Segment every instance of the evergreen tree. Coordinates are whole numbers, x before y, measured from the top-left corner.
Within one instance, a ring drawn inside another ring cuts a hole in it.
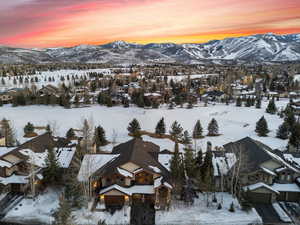
[[[54,225],[73,225],[72,220],[71,214],[72,210],[71,209],[71,205],[69,201],[63,196],[60,197],[59,206],[57,210],[54,215],[55,220],[53,224]]]
[[[25,125],[24,130],[25,136],[31,135],[34,131],[34,129],[35,129],[33,124],[29,122]]]
[[[259,109],[260,107],[261,109],[261,99],[259,98],[256,99],[256,103],[255,107]]]
[[[250,97],[248,97],[245,103],[245,107],[251,107],[252,103],[252,101]]]
[[[287,122],[283,122],[279,127],[276,134],[276,137],[284,140],[287,139],[288,139],[289,131],[289,124],[288,126]]]
[[[94,140],[97,148],[101,146],[106,146],[104,145],[108,144],[108,142],[106,138],[105,131],[101,126],[97,126],[99,127],[95,128]]]
[[[218,136],[219,134],[219,129],[217,121],[213,118],[210,122],[208,126],[208,136]]]
[[[54,149],[53,148],[49,148],[48,151],[47,157],[45,161],[46,166],[44,169],[43,174],[44,178],[44,182],[48,184],[57,184],[60,182],[62,175],[60,166],[58,161],[57,160]]]
[[[155,129],[155,133],[159,135],[164,135],[166,133],[166,129],[165,125],[164,118],[161,118],[157,124],[157,125]]]
[[[204,188],[208,191],[212,191],[213,181],[213,168],[212,159],[213,157],[212,152],[211,150],[207,150],[205,156],[203,163],[200,169],[202,184]]]
[[[296,122],[296,119],[293,111],[291,110],[286,110],[284,114],[285,114],[285,116],[284,120],[287,124],[289,126],[289,130],[293,127]]]
[[[269,102],[269,103],[266,109],[266,112],[271,114],[275,114],[277,111],[277,110],[274,99],[273,97]]]
[[[193,132],[193,138],[195,139],[199,139],[203,137],[203,130],[202,126],[199,119],[198,121],[197,119],[197,121],[194,127]]]
[[[66,138],[69,139],[71,139],[75,137],[75,133],[73,128],[71,128],[67,131],[66,136]]]
[[[186,129],[183,134],[182,141],[183,144],[187,145],[191,144],[192,140],[191,141],[191,136],[190,136],[188,131]]]
[[[203,156],[202,149],[200,149],[197,153],[197,155],[195,159],[195,161],[197,168],[200,168],[203,162]]]
[[[137,99],[137,106],[143,108],[145,105],[144,98],[142,93],[140,93]]]
[[[288,146],[289,144],[289,150],[292,151],[294,150],[299,151],[300,147],[300,125],[298,122],[294,124],[291,129],[291,133],[289,139]]]
[[[171,130],[169,132],[173,138],[174,137],[176,140],[176,141],[182,137],[183,127],[182,129],[181,125],[176,121],[175,120],[171,126]]]
[[[237,107],[241,107],[242,103],[242,100],[239,96],[236,100],[236,105]]]
[[[128,125],[127,129],[131,135],[132,134],[134,137],[138,137],[140,136],[139,132],[141,129],[139,122],[138,123],[137,119],[134,118],[129,124],[129,127]]]
[[[178,143],[176,142],[175,141],[175,146],[174,153],[170,161],[170,170],[171,178],[173,182],[175,191],[175,193],[179,194],[184,180],[183,166],[179,151]]]
[[[263,115],[256,124],[256,128],[255,131],[258,135],[259,136],[266,137],[269,132],[269,131],[268,127],[267,122],[264,117]]]
[[[191,147],[187,146],[184,150],[185,150],[184,155],[184,164],[186,173],[189,178],[195,177],[194,176],[196,169],[196,161],[194,157],[194,151]]]

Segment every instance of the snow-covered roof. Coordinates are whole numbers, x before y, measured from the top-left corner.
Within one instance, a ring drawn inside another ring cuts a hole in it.
[[[144,96],[157,96],[158,97],[162,95],[158,93],[157,93],[145,93]]]
[[[75,153],[76,149],[75,147],[71,148],[63,148],[59,149],[59,150],[57,154],[57,159],[59,163],[62,168],[69,168],[69,166],[72,160]]]
[[[236,157],[234,153],[226,153],[225,156],[216,156],[214,155],[212,159],[213,166],[214,170],[214,176],[216,176],[227,175],[229,171],[234,165],[236,162]]]
[[[45,163],[46,157],[47,159],[48,152],[49,151],[47,151],[40,153],[35,152],[30,149],[23,149],[19,150],[19,152],[24,155],[29,157],[28,162],[36,166],[43,168],[46,166]]]
[[[148,167],[153,170],[153,171],[157,173],[161,173],[161,170],[158,168],[154,166],[149,165]]]
[[[122,187],[116,184],[115,184],[100,190],[99,194],[103,194],[109,191],[113,190],[117,190],[121,192],[130,196],[133,194],[154,194],[154,186],[152,185],[136,185],[126,188],[127,187]]]
[[[105,164],[119,156],[119,154],[86,154],[83,159],[80,169],[80,170],[77,177],[80,182],[85,181],[95,172],[99,169],[103,167]]]
[[[170,161],[172,157],[172,154],[159,154],[158,157],[158,161],[168,170],[170,170]]]
[[[276,176],[276,174],[272,171],[262,166],[259,167],[265,172],[273,176]]]
[[[16,148],[14,147],[0,147],[0,157],[14,150]]]
[[[300,192],[300,188],[299,187],[297,184],[293,183],[283,184],[275,183],[272,185],[273,186],[271,187],[277,191],[282,192]]]
[[[119,167],[117,167],[118,172],[125,177],[129,177],[132,178],[133,176],[134,175],[130,172]]]
[[[255,190],[259,188],[263,188],[262,187],[272,191],[273,192],[277,193],[278,195],[279,193],[275,188],[268,185],[262,182],[258,182],[258,183],[246,186],[243,187],[244,192],[245,191],[249,191],[247,190],[251,191]]]
[[[161,186],[162,185],[166,186],[168,188],[172,189],[172,185],[171,185],[167,182],[162,182],[163,178],[162,176],[157,178],[154,180],[154,188],[157,188]]]
[[[29,176],[25,176],[17,175],[14,174],[8,177],[0,177],[0,183],[5,184],[3,185],[12,184],[27,184],[29,182],[28,177]]]
[[[0,167],[4,167],[11,168],[13,165],[9,162],[1,160],[0,161]]]

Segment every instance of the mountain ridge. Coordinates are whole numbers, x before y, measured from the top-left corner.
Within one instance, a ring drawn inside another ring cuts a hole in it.
[[[0,45],[0,63],[47,63],[60,62],[103,63],[126,64],[174,63],[182,63],[186,64],[197,63],[206,63],[239,62],[254,62],[258,63],[267,62],[277,62],[300,61],[300,34],[296,34],[278,35],[270,33],[228,38],[221,40],[214,40],[204,43],[187,43],[183,44],[167,43],[155,43],[143,44],[131,43],[123,41],[116,41],[100,45],[90,45],[84,44],[71,47],[64,47],[37,49],[20,48],[4,46]]]

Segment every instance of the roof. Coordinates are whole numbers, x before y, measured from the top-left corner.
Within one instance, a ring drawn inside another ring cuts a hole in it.
[[[300,189],[298,185],[295,183],[282,184],[278,183],[274,183],[271,187],[277,191],[282,192],[299,192],[300,194]]]
[[[232,152],[236,154],[238,158],[240,154],[244,159],[244,163],[248,165],[243,166],[241,172],[251,172],[260,169],[260,166],[262,163],[272,159],[272,157],[265,151],[271,151],[272,149],[264,144],[249,137],[247,137],[240,140],[226,144],[224,146],[226,152]]]
[[[277,193],[275,194],[279,194],[279,192],[275,189],[268,185],[262,182],[258,182],[260,183],[251,184],[253,185],[244,186],[243,189],[245,191],[251,191],[255,190],[259,188],[265,188],[271,191]]]
[[[123,165],[130,162],[138,166],[143,170],[147,171],[147,172],[159,174],[165,177],[169,177],[169,171],[165,166],[160,163],[159,158],[160,154],[159,153],[160,147],[150,142],[146,142],[139,138],[134,138],[127,142],[121,144],[113,148],[111,154],[102,154],[86,155],[83,160],[82,165],[80,169],[78,177],[79,181],[83,181],[87,178],[91,176],[108,176],[117,172],[125,176],[130,176],[129,172],[125,170],[119,170]],[[92,169],[87,166],[92,164],[93,164]],[[92,159],[93,163],[90,162]]]
[[[104,194],[112,190],[117,190],[125,194],[130,196],[133,194],[154,194],[154,186],[152,185],[136,185],[129,187],[123,187],[116,184],[112,185],[103,189],[98,193],[100,194]]]

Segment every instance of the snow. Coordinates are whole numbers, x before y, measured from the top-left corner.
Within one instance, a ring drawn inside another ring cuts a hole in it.
[[[132,138],[128,136],[127,125],[134,117],[138,120],[143,130],[154,131],[157,123],[164,116],[167,130],[176,119],[185,130],[189,130],[191,133],[195,123],[199,118],[204,128],[204,134],[207,133],[206,127],[211,119],[215,118],[218,122],[221,135],[216,137],[206,137],[197,142],[197,146],[202,148],[204,152],[206,149],[206,142],[209,141],[215,146],[221,146],[229,142],[233,142],[248,136],[256,140],[260,141],[274,149],[284,149],[287,145],[287,140],[283,140],[276,138],[276,131],[278,127],[282,122],[282,119],[275,115],[265,113],[265,109],[268,102],[263,100],[261,109],[242,107],[236,107],[234,103],[228,106],[224,104],[209,105],[208,107],[199,106],[192,109],[178,108],[172,110],[168,110],[166,104],[158,109],[151,109],[147,110],[134,107],[126,108],[119,106],[110,108],[103,106],[95,105],[86,108],[66,109],[56,106],[37,106],[13,107],[6,105],[1,108],[1,114],[11,120],[15,128],[18,138],[21,139],[23,135],[23,128],[28,121],[32,122],[36,126],[42,126],[55,121],[57,125],[57,135],[64,135],[70,127],[77,128],[81,127],[83,118],[92,118],[96,126],[100,124],[105,130],[109,140],[115,132],[117,135],[117,143],[123,143]],[[264,115],[268,123],[269,128],[271,131],[268,137],[258,137],[255,131],[255,125],[259,118]],[[174,143],[168,139],[157,139],[143,136],[144,141],[151,141],[159,145],[162,150],[167,149],[172,151],[174,148]],[[277,108],[284,107],[289,102],[287,98],[280,101],[276,101]],[[181,151],[185,147],[181,145],[179,147]],[[103,149],[107,149],[106,145]]]
[[[0,157],[10,152],[16,148],[13,147],[0,147]]]
[[[172,189],[172,187],[169,183],[165,182],[162,183],[163,176],[162,178],[162,176],[157,178],[154,180],[154,188],[161,187],[159,186],[163,185],[171,189]]]
[[[76,150],[75,146],[74,148],[65,148],[59,149],[59,152],[57,154],[57,161],[58,161],[60,166],[63,168],[69,168],[69,166],[72,160]]]
[[[261,166],[260,168],[267,173],[273,176],[277,176],[274,172],[266,168]]]
[[[214,171],[214,176],[216,176],[227,175],[227,174],[231,168],[232,168],[236,161],[236,157],[234,153],[227,153],[226,152],[225,157],[221,156],[217,157],[214,155],[212,160]]]
[[[154,186],[152,185],[136,185],[129,187],[124,187],[117,185],[119,184],[115,184],[101,190],[99,194],[103,194],[111,190],[117,190],[130,196],[133,194],[154,194]]]
[[[206,225],[216,224],[229,225],[239,225],[258,224],[262,224],[262,221],[260,217],[254,209],[248,212],[242,211],[241,208],[236,200],[232,198],[232,196],[226,193],[215,193],[218,201],[220,203],[223,195],[223,202],[221,210],[217,210],[217,204],[212,205],[208,207],[206,205],[206,195],[200,194],[198,199],[195,199],[194,205],[188,206],[180,201],[180,203],[175,201],[172,204],[169,211],[156,211],[156,225],[193,225],[197,224]],[[229,212],[231,202],[234,202],[235,206],[235,212]]]
[[[300,189],[298,185],[294,183],[282,184],[278,183],[274,183],[271,187],[277,191],[282,192],[300,192]]]
[[[130,224],[130,212],[131,208],[127,206],[126,206],[122,209],[118,211],[117,211],[112,215],[108,212],[97,212],[99,211],[92,212],[85,208],[78,210],[73,212],[74,219],[76,223],[76,224],[85,225],[97,224],[99,220],[105,220],[106,225],[126,224]]]
[[[273,186],[272,187],[262,182],[259,182],[251,185],[245,186],[243,188],[244,191],[248,191],[248,190],[252,191],[262,187],[266,188],[278,194],[279,194],[278,190]]]
[[[291,154],[283,154],[283,155],[285,159],[286,160],[290,162],[290,163],[294,163],[297,164],[297,165],[300,169],[300,157],[298,158],[295,157]]]
[[[116,155],[110,154],[86,154],[83,159],[78,176],[78,180],[82,182],[82,181],[86,181],[92,174],[105,165],[105,164],[119,156],[119,154],[114,154]]]
[[[47,188],[45,192],[39,195],[34,199],[25,198],[15,207],[7,213],[3,220],[8,222],[23,223],[29,224],[42,223],[50,224],[54,221],[52,215],[57,208],[59,203],[59,197],[62,191],[57,189]]]
[[[11,168],[13,165],[10,163],[6,161],[0,160],[0,167],[4,167]]]
[[[158,159],[159,162],[168,170],[170,170],[170,161],[172,157],[172,155],[170,154],[159,154]]]
[[[277,202],[276,202],[272,204],[273,207],[282,221],[285,222],[292,222],[291,218],[290,218],[280,206]]]
[[[118,172],[125,177],[129,177],[132,178],[133,176],[134,175],[130,172],[119,167],[117,167]]]
[[[0,183],[4,184],[2,185],[13,184],[11,183],[16,184],[27,184],[29,182],[28,177],[29,176],[16,175],[14,174],[8,177],[0,177]]]
[[[158,168],[154,166],[149,165],[148,167],[153,170],[153,171],[157,173],[161,173],[161,170]]]
[[[45,161],[47,157],[48,153],[48,151],[47,151],[40,153],[35,152],[30,149],[23,149],[18,151],[24,155],[29,157],[28,162],[32,164],[41,168],[45,167],[46,166]]]

